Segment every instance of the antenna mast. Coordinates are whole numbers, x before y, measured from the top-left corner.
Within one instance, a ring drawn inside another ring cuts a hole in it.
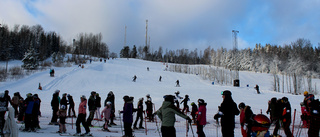
[[[127,26],[125,26],[125,31],[124,44],[124,48],[126,45],[126,34]]]
[[[239,48],[238,47],[237,34],[240,32],[236,30],[232,30],[233,36],[232,34],[233,38],[233,44],[234,48],[233,46],[234,50]]]
[[[146,37],[145,42],[146,46],[148,46],[148,34],[147,36],[148,28],[148,20],[146,20],[146,32],[145,39]]]

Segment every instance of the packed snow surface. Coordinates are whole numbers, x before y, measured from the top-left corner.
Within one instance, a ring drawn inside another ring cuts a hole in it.
[[[116,113],[117,117],[116,124],[121,125],[119,117],[118,110],[122,110],[124,103],[122,97],[128,95],[134,97],[134,106],[137,106],[138,99],[146,96],[146,94],[150,94],[157,110],[163,102],[163,96],[169,94],[174,94],[174,92],[179,91],[181,96],[188,94],[190,99],[189,108],[192,101],[196,103],[199,98],[204,99],[207,103],[207,118],[208,124],[203,128],[207,136],[221,136],[221,127],[217,127],[213,118],[214,114],[218,111],[218,107],[222,101],[221,92],[225,90],[231,90],[233,99],[237,104],[243,101],[246,105],[250,105],[254,113],[261,113],[265,114],[268,106],[268,101],[273,97],[281,98],[285,96],[289,99],[292,109],[292,116],[295,108],[297,111],[295,125],[300,125],[300,102],[304,99],[303,95],[294,95],[286,93],[279,93],[271,91],[273,79],[272,75],[252,72],[240,72],[240,87],[224,86],[212,84],[212,81],[204,80],[199,76],[195,75],[164,71],[166,66],[164,63],[146,61],[135,59],[116,59],[105,62],[95,62],[84,64],[84,68],[81,68],[76,65],[69,67],[54,67],[55,71],[55,76],[50,78],[49,70],[41,71],[37,72],[18,80],[0,83],[0,91],[9,90],[11,98],[14,92],[19,92],[25,98],[26,93],[38,94],[41,99],[41,111],[40,124],[41,128],[38,133],[28,132],[20,132],[18,136],[28,137],[61,136],[53,132],[58,131],[58,126],[48,125],[51,119],[52,112],[50,103],[55,90],[60,89],[60,98],[64,92],[72,95],[76,104],[75,107],[77,113],[78,106],[80,102],[80,96],[85,95],[88,99],[91,91],[95,91],[100,94],[103,104],[110,90],[115,94]],[[155,137],[160,135],[157,131],[157,124],[160,129],[159,121],[157,122],[146,122],[148,130],[147,135],[142,130],[134,132],[134,135],[138,137],[149,136]],[[110,136],[122,136],[120,125],[115,127],[109,127],[113,131],[118,131],[118,133],[110,133],[101,131],[101,128],[91,128],[91,132],[95,137]],[[186,136],[186,121],[177,116],[177,121],[175,125],[178,137],[182,137]],[[239,120],[239,116],[236,116],[236,123],[235,136],[241,137]],[[72,134],[76,133],[75,124],[67,124],[67,132]],[[257,83],[260,87],[261,94],[257,94],[254,87]],[[97,126],[101,126],[104,122],[95,121],[91,122]],[[75,119],[67,118],[68,123],[75,123]],[[138,76],[136,82],[131,81],[134,75]],[[180,87],[176,87],[175,81],[180,80]],[[196,131],[196,126],[192,127],[195,136],[197,136]],[[43,90],[37,90],[40,82]],[[191,128],[187,136],[192,136]],[[282,129],[279,134],[284,135]],[[162,81],[158,82],[161,75]],[[320,80],[315,80],[317,84]],[[82,134],[84,130],[82,126]],[[146,70],[149,66],[149,71]],[[273,127],[270,130],[272,133]]]

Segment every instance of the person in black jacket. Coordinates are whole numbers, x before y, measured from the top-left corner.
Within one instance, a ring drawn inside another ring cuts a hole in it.
[[[292,134],[290,130],[291,118],[291,107],[290,102],[289,102],[287,97],[283,97],[282,100],[283,107],[281,119],[283,124],[282,125],[285,133],[287,137],[292,137]]]
[[[68,112],[68,117],[72,117],[70,116],[75,117],[76,117],[75,109],[74,108],[75,104],[73,98],[70,94],[67,95],[69,107]],[[71,112],[72,110],[72,114],[71,116]]]
[[[219,107],[219,111],[214,117],[215,121],[216,120],[221,117],[221,129],[223,137],[234,137],[235,119],[235,115],[239,115],[240,111],[238,110],[237,105],[233,100],[231,96],[231,92],[228,90],[226,90],[222,92],[222,95],[223,101]]]
[[[59,95],[60,90],[56,90],[53,95],[51,103],[52,109],[53,110],[51,122],[49,123],[50,125],[57,124],[58,124],[57,120],[58,118],[57,113],[59,109],[60,98]]]
[[[143,105],[143,98],[140,98],[138,102],[137,111],[136,119],[133,126],[133,129],[138,129],[136,126],[137,126],[137,123],[140,118],[139,129],[140,129],[144,129],[143,125],[142,127],[143,121],[143,112],[144,114]]]
[[[94,91],[92,91],[88,101],[89,112],[90,112],[88,117],[87,120],[87,125],[89,126],[93,126],[91,122],[92,122],[94,115],[94,114],[96,110],[96,98],[95,100],[96,92]]]
[[[96,116],[96,119],[101,120],[100,112],[101,104],[101,98],[97,92],[96,95],[96,104],[95,102],[96,106],[96,110],[95,112]]]
[[[68,103],[67,98],[67,93],[64,93],[62,96],[62,98],[60,102],[60,106],[65,105],[66,108]]]
[[[112,91],[111,90],[108,94],[104,104],[105,107],[106,105],[106,104],[109,100],[112,104],[111,105],[111,113],[110,120],[110,124],[108,123],[110,125],[116,125],[113,121],[115,117],[115,97]]]
[[[308,136],[311,137],[319,137],[320,123],[319,125],[320,121],[320,103],[318,99],[315,99],[310,102],[310,126],[308,132]]]

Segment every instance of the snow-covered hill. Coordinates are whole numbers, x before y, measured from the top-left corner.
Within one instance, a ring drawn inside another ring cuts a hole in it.
[[[23,97],[28,93],[38,94],[42,101],[41,108],[42,116],[40,119],[40,124],[44,129],[39,130],[44,133],[20,133],[20,136],[33,137],[39,137],[44,135],[49,136],[60,136],[57,134],[50,133],[58,130],[57,126],[48,125],[52,112],[50,104],[53,92],[57,89],[61,90],[60,96],[64,93],[71,94],[74,98],[76,105],[76,112],[77,110],[81,95],[85,95],[89,97],[91,91],[95,91],[100,94],[103,103],[109,91],[113,91],[116,98],[116,110],[121,110],[124,104],[122,97],[125,95],[133,96],[135,99],[134,105],[137,106],[137,100],[150,93],[157,110],[162,103],[164,94],[172,94],[176,91],[180,91],[182,97],[187,93],[191,99],[189,103],[196,102],[200,97],[208,103],[207,108],[207,118],[209,123],[214,123],[213,116],[217,111],[219,106],[222,101],[221,95],[221,91],[228,90],[232,91],[232,96],[236,103],[244,102],[252,107],[254,113],[265,113],[268,101],[273,97],[281,98],[284,96],[288,97],[292,107],[292,112],[295,108],[300,116],[300,103],[303,99],[303,95],[295,95],[278,93],[270,91],[273,79],[272,75],[258,73],[246,72],[240,72],[240,87],[213,85],[211,81],[203,80],[197,75],[186,74],[164,71],[165,65],[159,62],[152,62],[135,59],[117,59],[113,60],[107,60],[107,62],[92,62],[92,64],[85,64],[83,69],[75,65],[71,67],[59,68],[55,68],[55,77],[49,77],[49,70],[35,73],[20,80],[0,83],[0,91],[9,90],[12,97],[14,92],[20,92]],[[186,136],[185,121],[179,118],[176,124],[177,134],[180,137]],[[94,136],[121,135],[120,128],[111,128],[111,130],[119,131],[119,133],[110,133],[99,131],[99,128],[92,128],[91,131]],[[216,128],[213,124],[209,124],[204,129],[207,136],[216,136]],[[160,136],[154,130],[150,130],[147,135],[135,132],[135,136]],[[67,125],[67,129],[69,133],[75,133],[75,126]],[[253,87],[257,84],[260,86],[261,94],[257,94]],[[156,129],[156,123],[147,123],[148,129]],[[239,125],[237,123],[235,133],[236,136],[241,136]],[[176,87],[174,83],[179,79],[181,87]],[[132,83],[132,76],[137,75],[137,81]],[[37,90],[40,82],[43,90]],[[299,116],[297,116],[296,125],[300,122]],[[162,82],[158,81],[160,76],[162,76]],[[239,123],[239,117],[236,117],[236,122]],[[67,122],[73,122],[69,118]],[[102,121],[96,124],[102,125]],[[196,131],[195,125],[192,130]],[[220,128],[218,132],[221,137]],[[188,136],[192,136],[191,131]],[[116,122],[119,124],[119,118]],[[245,86],[249,83],[249,87]],[[146,70],[149,66],[149,71]],[[282,130],[281,134],[284,134]]]

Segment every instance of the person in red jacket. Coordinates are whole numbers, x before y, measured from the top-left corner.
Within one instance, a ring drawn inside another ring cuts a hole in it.
[[[86,132],[84,135],[91,135],[90,132],[90,130],[87,124],[86,119],[86,112],[87,104],[87,100],[84,94],[83,96],[82,94],[81,99],[81,103],[79,104],[78,115],[76,122],[76,130],[77,134],[76,132],[75,136],[80,136],[81,134],[81,129],[80,124],[81,122],[84,128],[85,128]]]
[[[197,114],[197,131],[198,137],[205,137],[205,134],[203,130],[204,126],[205,126],[207,121],[206,120],[206,107],[207,103],[205,103],[203,99],[198,99],[198,103],[199,107]]]

